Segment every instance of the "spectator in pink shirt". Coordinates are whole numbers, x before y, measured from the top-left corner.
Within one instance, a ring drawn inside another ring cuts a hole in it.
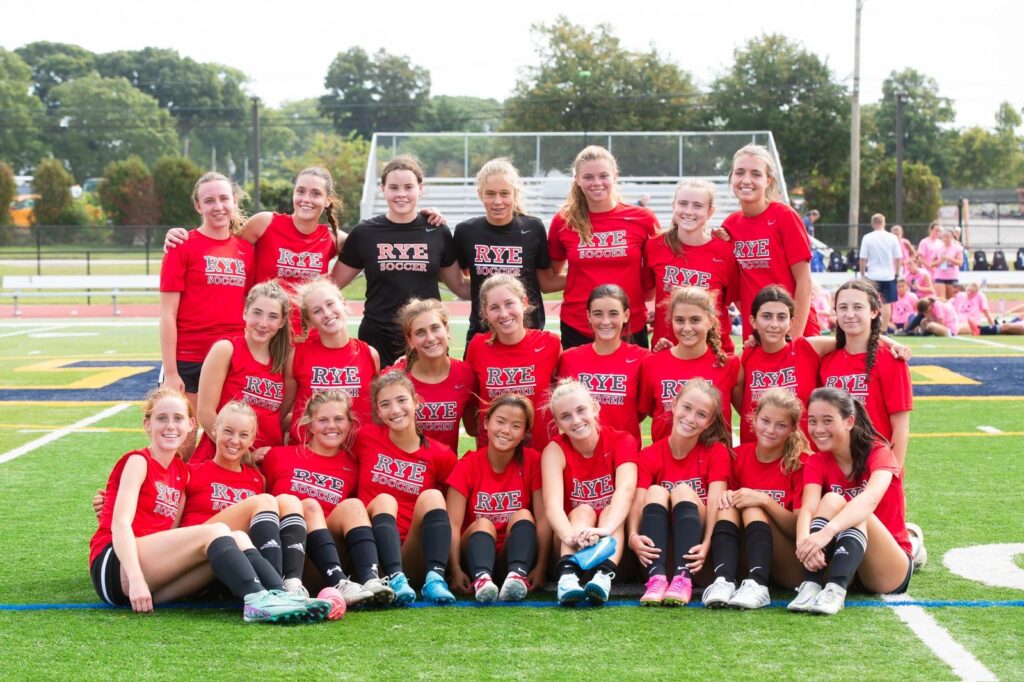
[[[909,240],[904,237],[904,232],[901,225],[897,224],[892,226],[891,233],[899,240],[902,256],[902,262],[903,270],[906,271],[911,260],[916,258],[917,252]]]
[[[959,335],[960,323],[958,315],[951,303],[941,299],[925,298],[918,301],[917,310],[920,321],[919,329],[921,334],[946,337]]]
[[[945,299],[951,299],[954,293],[952,287],[957,283],[961,266],[963,262],[963,248],[955,238],[952,230],[942,230],[940,247],[932,252],[931,263],[936,296]]]
[[[931,277],[927,269],[922,263],[922,258],[919,253],[916,258],[911,259],[908,265],[908,272],[906,276],[907,281],[911,289],[916,295],[919,298],[934,296],[935,292]]]
[[[985,294],[981,292],[978,284],[972,282],[964,289],[963,285],[958,285],[954,287],[958,292],[951,301],[961,321],[961,333],[964,333],[965,324],[970,327],[972,333],[985,335],[1004,334],[1020,335],[1024,333],[1024,322],[1009,322],[997,323],[991,314]]]
[[[891,322],[897,331],[903,331],[910,320],[916,312],[917,304],[919,299],[910,289],[908,282],[904,279],[900,279],[897,283],[897,299],[892,305],[892,317]]]
[[[920,241],[917,250],[923,264],[928,270],[930,275],[934,278],[934,273],[931,269],[931,263],[935,252],[941,244],[941,238],[942,226],[938,221],[934,221],[929,226],[929,235]]]

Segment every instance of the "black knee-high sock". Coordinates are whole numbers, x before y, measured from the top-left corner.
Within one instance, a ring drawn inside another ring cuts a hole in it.
[[[763,586],[767,587],[770,579],[772,552],[773,543],[770,526],[762,521],[755,521],[746,525],[745,529],[746,547],[749,569],[748,578]],[[716,554],[715,562],[719,561]]]
[[[335,587],[348,578],[342,568],[337,547],[330,531],[325,528],[320,528],[309,533],[307,539],[307,552],[310,559],[323,576],[327,586]]]
[[[739,559],[740,535],[738,527],[731,520],[718,520],[714,527],[711,539],[711,550],[714,556],[714,573],[716,577],[721,577],[734,584],[736,583],[737,568]]]
[[[215,575],[219,581],[229,588],[236,597],[243,598],[247,595],[265,590],[250,562],[238,547],[234,539],[230,536],[218,537],[210,543],[207,549],[207,558]]]
[[[491,576],[495,562],[496,552],[496,541],[488,532],[478,531],[471,534],[467,539],[464,552],[465,559],[470,578],[474,581],[484,576]]]
[[[280,535],[283,555],[282,562],[282,575],[285,579],[296,578],[301,578],[305,560],[305,547],[307,532],[305,520],[301,514],[289,514],[282,518],[280,524]]]
[[[281,576],[275,571],[269,562],[255,548],[245,549],[243,553],[255,572],[261,584],[268,590],[283,590],[284,586]]]
[[[845,589],[861,564],[866,551],[867,541],[865,534],[856,528],[850,528],[839,533],[835,539],[835,548],[832,559],[829,565],[827,581],[834,583]]]
[[[441,576],[445,576],[451,543],[451,523],[446,509],[434,509],[429,511],[424,515],[422,525],[422,541],[426,570],[435,572]]]
[[[573,555],[562,555],[556,563],[556,574],[560,577],[564,575],[574,575],[578,578],[582,576],[582,571],[573,559]]]
[[[376,542],[372,528],[367,526],[362,526],[351,529],[345,536],[345,540],[357,580],[361,583],[365,583],[372,579],[379,578],[379,560]]]
[[[282,554],[280,528],[280,519],[277,513],[272,511],[265,511],[257,514],[251,518],[248,534],[255,547],[270,563],[278,574],[282,574]]]
[[[648,569],[648,577],[657,575],[666,576],[667,555],[669,528],[669,510],[658,504],[647,504],[643,507],[639,530],[640,534],[648,537],[661,552],[658,557],[654,559]]]
[[[536,528],[533,522],[525,519],[517,522],[508,530],[506,541],[507,564],[509,573],[515,572],[524,578],[536,562],[537,546]]]
[[[813,571],[803,568],[804,581],[808,581],[823,585],[824,581],[825,570]],[[822,517],[815,517],[811,520],[809,528],[811,533],[817,532],[825,527],[830,519]],[[826,561],[828,561],[830,552],[834,544],[834,542],[825,548]]]
[[[676,504],[672,510],[672,530],[675,555],[677,559],[677,575],[690,576],[690,570],[686,568],[683,556],[689,552],[690,548],[700,543],[701,539],[701,525],[698,507],[694,502],[683,501]]]
[[[382,513],[375,515],[372,519],[372,528],[376,540],[377,550],[380,560],[381,567],[385,575],[391,576],[402,571],[401,542],[395,517],[390,514]]]
[[[617,564],[611,559],[607,559],[600,563],[595,569],[595,573],[600,572],[610,574],[614,574],[617,569]]]

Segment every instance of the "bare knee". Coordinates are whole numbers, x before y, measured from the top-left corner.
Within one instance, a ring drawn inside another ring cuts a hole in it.
[[[510,528],[520,521],[526,521],[535,522],[533,515],[528,509],[521,509],[513,514],[509,520],[508,525]]]
[[[376,515],[385,513],[393,516],[397,516],[398,506],[396,499],[391,495],[383,492],[374,498],[367,507],[367,511],[371,517]]]
[[[663,485],[653,485],[648,488],[645,499],[645,504],[656,504],[667,508],[669,503],[669,492]]]
[[[276,496],[275,500],[281,517],[292,514],[300,514],[304,513],[302,503],[296,496],[289,494],[281,494]]]
[[[233,531],[230,536],[234,539],[240,550],[244,551],[248,549],[253,549],[254,547],[250,538],[244,531]]]
[[[673,506],[681,502],[690,502],[696,504],[700,502],[699,496],[689,485],[680,483],[672,489],[670,496],[670,501]]]
[[[302,513],[308,524],[318,520],[322,523],[324,518],[323,510],[319,503],[312,499],[307,498],[300,501]]]
[[[769,519],[766,513],[759,507],[748,507],[750,508],[743,509],[741,514],[744,525],[748,525],[752,523],[760,521],[760,522],[769,523]],[[721,512],[719,512],[719,518],[721,518]]]
[[[815,516],[825,517],[831,519],[846,506],[846,501],[841,495],[831,492],[824,495],[819,502],[814,512]]]
[[[477,532],[484,532],[496,538],[497,534],[496,528],[490,520],[482,518],[473,522],[467,529],[465,535],[467,536]]]
[[[437,509],[446,510],[446,504],[443,494],[438,489],[430,489],[422,492],[416,500],[416,509],[425,513]]]
[[[571,511],[568,516],[570,523],[575,527],[590,527],[594,526],[597,520],[597,515],[595,511],[590,505],[582,504]]]

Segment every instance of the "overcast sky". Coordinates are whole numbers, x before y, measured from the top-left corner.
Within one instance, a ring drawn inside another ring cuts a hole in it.
[[[430,70],[433,94],[466,95],[503,99],[510,94],[522,66],[538,63],[530,24],[551,21],[560,13],[587,27],[608,22],[628,49],[644,50],[652,43],[662,54],[689,70],[704,87],[731,64],[733,50],[755,35],[778,32],[787,35],[826,60],[841,81],[852,83],[855,0],[775,0],[768,2],[726,0],[672,1],[585,0],[581,1],[515,0],[511,2],[315,0],[303,3],[262,0],[149,0],[52,0],[3,0],[0,11],[0,46],[10,49],[38,40],[75,43],[96,52],[152,46],[172,48],[199,61],[215,61],[239,68],[251,77],[250,91],[271,105],[321,94],[326,70],[336,54],[358,44],[371,53],[382,47]],[[1024,104],[1024,11],[1020,0],[976,0],[956,5],[925,0],[865,0],[862,24],[861,102],[878,101],[883,79],[892,71],[911,66],[938,80],[940,94],[954,99],[958,126],[991,126],[999,102],[1009,100],[1019,111]]]

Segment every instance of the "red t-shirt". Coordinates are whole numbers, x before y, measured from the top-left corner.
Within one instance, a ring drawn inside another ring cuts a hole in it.
[[[219,512],[241,501],[264,492],[264,479],[257,468],[243,464],[240,471],[233,471],[223,468],[212,460],[197,464],[189,464],[190,477],[185,489],[185,504],[181,522],[182,527],[202,524]]]
[[[671,409],[674,398],[689,379],[703,378],[711,382],[720,391],[723,414],[727,425],[731,425],[731,393],[738,379],[739,357],[729,355],[724,366],[717,366],[717,359],[710,347],[703,356],[690,360],[683,360],[674,356],[671,349],[653,353],[641,363],[640,393],[639,402],[640,412],[652,416],[651,435],[653,442],[667,437],[671,431]]]
[[[875,429],[887,440],[891,440],[893,433],[890,414],[912,410],[913,406],[911,377],[907,363],[893,358],[888,348],[880,343],[875,356],[875,361],[869,380],[865,375],[866,353],[852,354],[844,349],[834,351],[822,357],[819,373],[820,385],[845,390],[864,405]]]
[[[786,510],[793,511],[800,508],[802,500],[803,480],[803,466],[788,474],[783,471],[781,459],[767,463],[759,461],[756,455],[756,443],[744,443],[734,449],[735,457],[732,461],[732,477],[730,483],[731,489],[747,488],[765,493]],[[801,462],[806,462],[806,457],[801,457]]]
[[[616,351],[609,355],[598,355],[590,343],[567,350],[562,354],[557,373],[559,377],[577,379],[588,389],[593,397],[600,405],[600,419],[603,426],[631,433],[638,443],[641,441],[640,424],[643,418],[638,408],[640,370],[642,361],[650,355],[650,351],[630,343],[622,343]]]
[[[587,318],[586,302],[592,290],[600,284],[616,283],[623,287],[630,301],[630,335],[642,331],[646,324],[645,296],[641,280],[643,245],[648,238],[657,233],[659,226],[655,213],[645,208],[619,203],[610,211],[588,213],[594,234],[588,244],[581,246],[579,234],[568,226],[564,218],[558,213],[552,220],[548,236],[548,245],[551,261],[568,261],[566,284],[560,316],[561,320],[583,335],[593,338]]]
[[[324,345],[318,336],[295,346],[292,367],[292,375],[297,384],[290,431],[291,442],[299,442],[306,436],[299,433],[298,424],[308,402],[314,393],[329,389],[339,390],[347,394],[352,402],[352,411],[361,424],[372,423],[372,411],[370,385],[376,374],[376,369],[369,345],[359,339],[351,338],[347,344],[339,348],[331,348]]]
[[[565,459],[565,467],[563,471],[563,506],[566,514],[576,507],[587,504],[598,514],[609,505],[615,490],[615,475],[619,466],[630,463],[636,464],[638,460],[638,445],[630,434],[601,426],[598,442],[593,454],[588,457],[578,452],[565,434],[558,434],[552,440],[562,449]]]
[[[785,288],[791,295],[795,295],[795,279],[790,268],[795,264],[811,259],[810,241],[801,218],[793,209],[779,202],[771,202],[761,214],[748,218],[740,211],[732,213],[721,223],[732,239],[733,252],[739,265],[739,296],[744,338],[750,335],[752,329],[749,320],[753,299],[768,284],[778,284]],[[806,328],[802,330],[792,329],[794,336],[816,336],[819,332],[816,313],[812,308],[809,312]]]
[[[303,445],[270,448],[261,465],[266,481],[266,491],[273,495],[291,494],[301,499],[313,499],[319,502],[325,516],[329,516],[336,506],[344,500],[355,496],[358,472],[356,463],[348,451],[342,450],[332,457],[322,456]]]
[[[421,401],[421,405],[416,414],[416,422],[424,434],[444,444],[455,452],[459,450],[460,423],[469,405],[476,400],[476,374],[467,363],[451,357],[451,365],[448,377],[439,383],[428,383],[420,381],[411,373],[407,373]],[[404,356],[392,366],[382,371],[382,375],[392,370],[405,371],[406,364]]]
[[[817,352],[804,337],[800,337],[773,353],[766,352],[759,346],[745,350],[742,359],[744,384],[740,418],[740,439],[742,443],[754,442],[756,438],[750,420],[762,393],[771,388],[784,388],[798,397],[805,407],[800,425],[806,435],[807,431],[806,406],[812,391],[816,388],[820,358]]]
[[[447,485],[462,494],[468,500],[462,527],[458,532],[462,533],[477,519],[487,519],[493,523],[497,531],[498,553],[504,545],[505,536],[510,518],[516,511],[532,508],[532,494],[541,488],[540,454],[536,450],[524,448],[522,461],[512,460],[501,473],[495,472],[487,456],[487,446],[465,454],[454,467],[447,479]]]
[[[654,328],[651,343],[652,348],[661,338],[668,338],[674,345],[678,340],[667,318],[669,314],[667,306],[674,288],[684,286],[698,287],[715,292],[723,349],[731,354],[735,348],[730,333],[732,325],[728,310],[730,302],[739,299],[738,268],[731,244],[715,238],[701,246],[683,246],[678,255],[665,242],[664,235],[660,234],[647,240],[644,249],[644,288],[653,288],[655,292]]]
[[[698,442],[682,459],[676,459],[672,454],[668,438],[664,438],[641,450],[639,457],[638,480],[638,489],[646,489],[653,485],[661,485],[670,491],[678,485],[686,484],[697,494],[702,502],[706,504],[710,484],[719,481],[728,481],[731,473],[729,452],[722,443],[714,443],[709,448]]]
[[[444,491],[444,484],[457,460],[455,453],[443,444],[430,438],[425,439],[426,443],[412,453],[405,452],[390,440],[388,428],[380,425],[371,424],[361,428],[357,434],[353,448],[353,454],[358,464],[359,478],[358,491],[359,499],[366,505],[383,492],[392,495],[398,503],[397,523],[400,535],[403,541],[410,530],[416,500],[424,490],[433,489]]]
[[[493,344],[486,342],[492,337],[491,333],[478,334],[470,341],[466,355],[466,362],[475,371],[480,398],[480,425],[477,440],[478,447],[486,446],[486,433],[483,428],[484,417],[491,400],[503,394],[517,393],[532,400],[535,410],[535,421],[530,446],[540,451],[550,440],[549,430],[550,416],[547,410],[542,408],[548,398],[547,394],[559,360],[561,349],[559,337],[547,331],[527,329],[524,338],[516,344],[506,345],[495,339]]]
[[[890,484],[874,511],[874,515],[879,519],[906,553],[911,555],[911,547],[905,523],[905,497],[901,472],[893,453],[889,447],[881,443],[876,443],[868,456],[865,472],[856,480],[851,480],[842,470],[831,453],[817,452],[810,457],[803,468],[804,485],[820,485],[823,495],[829,492],[839,494],[849,501],[862,492],[873,472],[879,470],[892,472],[893,476]]]
[[[185,242],[165,253],[161,267],[160,292],[181,292],[176,318],[177,337],[176,356],[177,361],[202,362],[215,341],[240,334],[244,330],[243,315],[245,298],[254,281],[254,265],[255,259],[253,246],[243,239],[233,236],[220,240],[205,236],[198,229],[190,231]]]
[[[107,481],[103,506],[99,518],[99,524],[90,542],[90,565],[108,544],[112,543],[111,527],[114,507],[124,468],[129,458],[136,455],[144,457],[147,464],[147,472],[139,491],[135,515],[132,521],[132,531],[136,538],[171,529],[177,517],[181,501],[181,497],[189,478],[188,467],[177,454],[166,468],[153,458],[148,448],[128,452],[117,461]]]
[[[219,401],[216,409],[218,413],[224,405],[233,400],[245,401],[257,415],[257,428],[253,448],[281,445],[284,441],[280,419],[280,409],[284,391],[283,374],[271,372],[271,363],[260,363],[253,357],[244,337],[235,337],[230,340],[233,346],[233,350],[228,371],[223,384]],[[215,445],[210,434],[203,432],[189,463],[194,465],[211,460],[215,454]]]

